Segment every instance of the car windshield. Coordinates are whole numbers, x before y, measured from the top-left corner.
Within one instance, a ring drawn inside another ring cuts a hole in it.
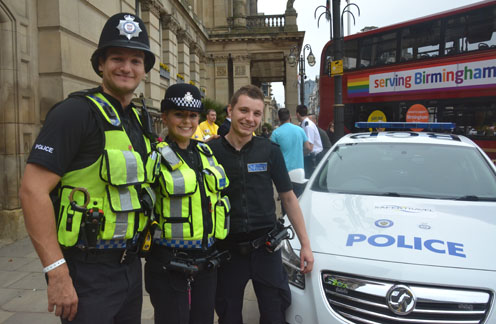
[[[356,143],[336,146],[325,164],[320,170],[312,185],[313,190],[326,192],[404,197],[432,198],[437,199],[453,199],[473,201],[496,201],[496,177],[493,171],[478,150],[474,148],[448,145],[369,143]]]

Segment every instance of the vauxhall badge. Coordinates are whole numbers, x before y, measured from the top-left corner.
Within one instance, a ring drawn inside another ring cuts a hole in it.
[[[142,31],[138,23],[133,20],[136,18],[130,15],[125,15],[124,18],[126,20],[120,20],[118,25],[117,28],[120,32],[119,36],[120,35],[125,35],[128,39],[129,40],[134,37],[138,37],[140,32]]]

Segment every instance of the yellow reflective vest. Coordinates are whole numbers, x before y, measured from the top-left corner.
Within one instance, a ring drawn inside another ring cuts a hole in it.
[[[61,245],[68,247],[85,243],[78,240],[82,237],[80,229],[84,226],[84,213],[76,210],[71,206],[69,197],[74,188],[85,188],[89,194],[89,200],[87,208],[97,208],[103,212],[103,217],[98,235],[99,248],[118,247],[107,242],[123,242],[134,237],[137,232],[143,230],[148,220],[142,205],[142,195],[146,192],[154,203],[155,195],[151,187],[158,174],[160,160],[157,152],[153,151],[149,139],[144,135],[148,157],[146,162],[142,161],[140,154],[134,150],[130,140],[122,126],[118,113],[108,100],[100,93],[93,93],[86,96],[98,109],[99,114],[103,121],[104,139],[105,143],[103,153],[94,163],[84,168],[68,172],[62,176],[58,194],[60,201],[57,218],[58,232],[58,240]],[[84,192],[76,191],[73,196],[74,202],[79,206],[83,206],[85,202]],[[137,111],[133,106],[133,112],[141,123],[140,117]]]
[[[217,239],[223,239],[227,236],[229,229],[229,218],[230,204],[227,196],[221,196],[221,191],[229,185],[229,181],[222,166],[217,161],[208,145],[201,142],[196,143],[196,148],[199,153],[201,162],[201,170],[194,171],[167,143],[163,142],[157,145],[157,149],[162,157],[158,185],[156,189],[157,199],[155,211],[158,216],[158,221],[161,231],[161,238],[154,241],[155,244],[178,248],[201,248],[208,247]]]

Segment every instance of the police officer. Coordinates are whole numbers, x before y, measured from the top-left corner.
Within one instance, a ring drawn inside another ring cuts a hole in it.
[[[221,191],[230,185],[223,168],[217,161],[208,145],[190,138],[197,127],[203,106],[198,88],[189,84],[176,84],[169,87],[161,104],[162,118],[169,131],[166,141],[158,144],[157,149],[161,157],[160,175],[157,185],[157,201],[155,212],[157,216],[154,235],[155,240],[145,266],[145,287],[149,294],[155,313],[155,323],[188,324],[212,324],[214,319],[214,305],[217,274],[216,269],[223,259],[227,258],[227,253],[219,254],[215,247],[216,240],[225,238],[228,231],[230,203],[227,197],[221,197]]]
[[[280,251],[270,252],[263,247],[268,238],[268,234],[276,227],[275,203],[273,197],[273,182],[275,185],[283,205],[301,243],[301,271],[308,274],[313,268],[313,258],[301,211],[296,197],[293,192],[283,157],[278,145],[261,136],[254,137],[253,132],[260,125],[264,107],[264,96],[259,88],[249,85],[241,88],[235,93],[228,108],[231,115],[231,128],[226,136],[212,141],[210,145],[219,162],[223,165],[232,184],[225,191],[232,204],[230,233],[226,239],[218,244],[231,252],[231,260],[219,268],[216,302],[216,310],[219,317],[219,324],[242,324],[242,307],[244,290],[248,280],[252,280],[259,307],[261,324],[276,323],[285,323],[285,311],[291,301],[287,275],[283,268]]]
[[[109,18],[103,28],[97,48],[91,58],[93,69],[102,79],[102,84],[97,88],[74,93],[51,109],[30,153],[22,181],[20,195],[27,230],[43,265],[47,280],[48,310],[61,317],[63,323],[140,323],[142,303],[142,276],[140,259],[136,257],[137,241],[147,222],[145,214],[153,208],[154,195],[151,185],[156,179],[152,170],[157,169],[158,159],[152,152],[152,134],[143,127],[148,124],[147,116],[141,115],[131,102],[135,90],[154,64],[155,56],[150,50],[147,31],[141,19],[132,14],[120,13]]]

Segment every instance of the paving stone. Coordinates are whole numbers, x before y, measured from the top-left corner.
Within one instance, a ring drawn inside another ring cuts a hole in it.
[[[60,319],[52,313],[36,313],[16,313],[10,317],[6,320],[0,323],[5,324],[29,324],[33,323],[40,324],[60,324]]]
[[[29,290],[22,290],[20,295],[17,297],[2,305],[2,309],[13,312],[21,312],[32,313],[30,312],[42,313],[47,312],[47,307],[48,307],[46,291],[41,290],[37,291]]]
[[[18,270],[32,261],[32,260],[33,259],[14,256],[0,256],[0,271],[11,271]]]
[[[3,311],[4,310],[0,310],[0,323],[4,323],[7,319],[15,314],[15,313]]]
[[[28,272],[37,272],[41,273],[43,268],[40,261],[38,257],[36,256],[37,257],[30,259],[32,260],[22,267],[22,270]]]
[[[46,290],[47,286],[45,278],[43,273],[28,273],[28,275],[12,284],[9,288],[15,288],[29,290]]]
[[[29,275],[29,273],[28,272],[8,271],[0,271],[0,287],[5,288],[7,288],[14,283]]]
[[[22,256],[26,257],[27,255],[31,255],[34,250],[30,240],[26,238],[17,241],[11,244],[5,245],[0,248],[0,256]]]
[[[18,298],[22,295],[24,291],[22,290],[16,289],[0,288],[0,306],[2,306],[7,303],[14,299]]]
[[[149,297],[148,296],[144,296],[143,299],[142,314],[141,318],[144,319],[149,319],[153,320],[154,316],[154,310]]]

